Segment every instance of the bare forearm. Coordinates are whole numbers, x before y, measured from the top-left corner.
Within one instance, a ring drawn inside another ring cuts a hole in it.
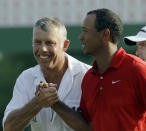
[[[65,122],[72,128],[77,131],[82,131],[80,130],[88,131],[92,131],[92,129],[91,124],[86,121],[82,115],[82,114],[71,109],[63,103],[59,101],[60,102],[58,102],[52,106],[52,108]]]
[[[23,130],[34,116],[39,112],[41,108],[37,105],[37,102],[35,98],[33,98],[29,103],[22,108],[14,111],[9,114],[6,120],[5,125],[4,127],[5,131],[19,131]]]

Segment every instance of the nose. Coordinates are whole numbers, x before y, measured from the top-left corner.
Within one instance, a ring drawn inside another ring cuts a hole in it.
[[[47,52],[48,50],[47,45],[46,47],[45,43],[43,43],[42,42],[41,49],[43,52]]]

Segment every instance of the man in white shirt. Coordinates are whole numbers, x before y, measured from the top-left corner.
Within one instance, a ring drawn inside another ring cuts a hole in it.
[[[66,53],[65,53],[68,48],[69,44],[69,40],[67,40],[67,32],[65,27],[57,18],[51,17],[46,17],[37,21],[33,29],[33,50],[34,56],[39,65],[35,66],[22,72],[18,78],[14,87],[13,96],[11,100],[6,108],[3,120],[3,127],[5,131],[19,131],[24,129],[27,125],[31,124],[31,129],[34,131],[71,131],[72,129],[66,125],[64,121],[50,108],[56,102],[52,103],[51,102],[54,94],[54,100],[59,100],[63,101],[66,105],[75,110],[77,110],[79,106],[80,102],[81,92],[81,82],[83,77],[86,72],[90,67],[90,66],[83,63],[72,57]],[[48,88],[46,87],[52,84],[53,84],[55,88]],[[55,95],[57,90],[59,98],[57,99]],[[44,82],[49,84],[46,86],[46,84],[43,85]],[[43,88],[40,89],[40,87],[45,87]]]
[[[124,40],[125,44],[129,45],[130,46],[136,45],[137,46],[136,55],[145,61],[146,61],[146,26],[142,27],[138,33],[136,34],[138,35],[132,36],[128,36],[124,37]]]

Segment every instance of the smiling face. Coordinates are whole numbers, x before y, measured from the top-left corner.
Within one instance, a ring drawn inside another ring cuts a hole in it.
[[[65,45],[64,44],[61,38],[61,34],[59,33],[58,32],[59,29],[56,27],[52,26],[51,25],[47,31],[43,31],[40,27],[35,27],[33,33],[33,50],[34,56],[36,60],[40,66],[46,66],[50,68],[51,69],[53,69],[60,64],[63,60],[62,60],[64,57],[64,50],[65,52],[64,46],[61,45],[61,44]]]
[[[79,38],[81,42],[83,48],[83,52],[86,54],[95,56],[97,54],[101,51],[104,44],[103,43],[102,33],[101,32],[97,32],[97,31],[94,25],[96,17],[96,15],[94,14],[89,14],[91,15],[87,15],[83,23],[82,27],[82,31]]]
[[[145,61],[146,61],[146,41],[142,41],[144,42],[138,42],[136,43],[137,47],[136,55]]]

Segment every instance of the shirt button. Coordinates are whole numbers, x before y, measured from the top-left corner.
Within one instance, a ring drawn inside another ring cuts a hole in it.
[[[103,90],[103,87],[100,87],[100,90]]]
[[[100,76],[100,79],[103,79],[103,76]]]

